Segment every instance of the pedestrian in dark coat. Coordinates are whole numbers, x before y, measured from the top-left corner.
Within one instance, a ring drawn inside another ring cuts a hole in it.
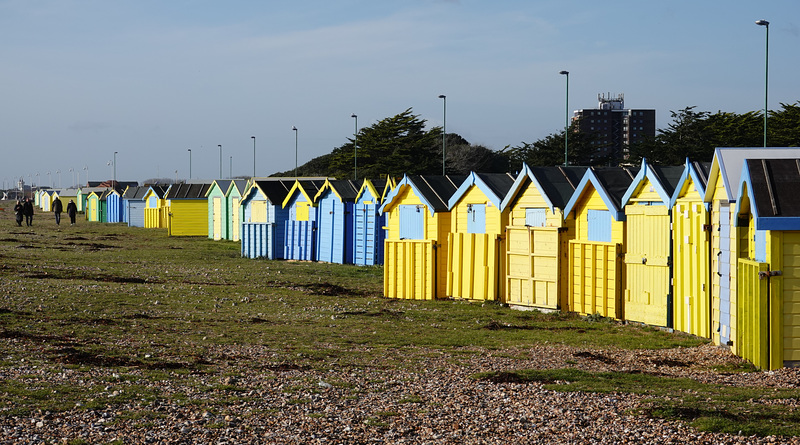
[[[63,211],[63,206],[61,201],[57,196],[52,203],[52,208],[55,216],[55,220],[57,225],[60,225],[61,214]]]
[[[22,202],[18,199],[14,208],[15,215],[18,226],[21,226],[23,220],[24,212],[23,206]]]
[[[66,211],[70,219],[71,225],[75,224],[77,209],[77,207],[75,203],[71,198],[69,202],[67,205]]]
[[[25,217],[26,225],[28,226],[32,226],[33,214],[34,216],[33,204],[30,199],[31,198],[26,198],[23,207],[23,213]]]

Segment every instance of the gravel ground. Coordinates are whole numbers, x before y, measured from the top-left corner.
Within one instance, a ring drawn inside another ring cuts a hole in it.
[[[0,442],[4,444],[66,443],[81,439],[87,443],[99,443],[232,444],[348,444],[371,443],[402,444],[657,444],[800,443],[798,439],[746,437],[699,432],[680,422],[665,421],[629,414],[642,404],[642,397],[625,394],[598,394],[548,391],[539,384],[495,383],[468,378],[476,372],[530,368],[560,368],[570,366],[592,371],[613,370],[657,373],[731,385],[795,388],[800,381],[800,371],[789,369],[767,372],[721,375],[707,371],[709,365],[739,362],[728,351],[708,345],[698,347],[656,351],[592,351],[560,346],[543,346],[522,351],[487,351],[483,354],[464,354],[417,350],[414,355],[427,357],[414,367],[387,366],[383,360],[403,360],[401,356],[384,357],[370,366],[322,371],[308,367],[276,363],[268,348],[245,346],[209,351],[210,356],[233,358],[219,361],[213,373],[188,373],[157,381],[135,367],[120,380],[114,370],[100,367],[87,370],[43,368],[24,364],[1,371],[0,379],[20,379],[34,388],[39,382],[82,386],[105,385],[105,391],[91,394],[95,399],[114,398],[140,384],[161,394],[157,402],[133,399],[101,409],[88,409],[79,405],[67,412],[41,413],[28,417],[1,415],[13,406],[0,407]],[[0,339],[3,350],[17,351],[30,347],[22,340]],[[523,353],[531,359],[518,359]]]

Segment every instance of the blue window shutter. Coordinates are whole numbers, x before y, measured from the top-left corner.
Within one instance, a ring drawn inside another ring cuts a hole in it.
[[[468,205],[467,214],[468,218],[467,223],[467,233],[484,234],[486,233],[486,204],[472,204]]]
[[[526,208],[526,221],[525,225],[531,227],[546,227],[546,209],[542,208]]]
[[[755,244],[755,261],[766,262],[766,238],[767,230],[756,230],[754,238]]]
[[[612,219],[610,211],[606,210],[588,210],[587,218],[588,238],[589,241],[604,242],[611,242],[612,238]]]
[[[422,206],[412,205],[400,205],[398,207],[400,219],[399,222],[399,237],[402,239],[424,239],[424,210]]]

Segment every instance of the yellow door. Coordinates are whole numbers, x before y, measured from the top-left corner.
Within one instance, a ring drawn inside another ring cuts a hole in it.
[[[449,297],[473,300],[496,300],[498,291],[498,256],[499,242],[494,235],[473,233],[450,233],[448,243],[447,288],[446,292]]]
[[[213,240],[222,240],[222,208],[221,197],[214,197],[212,205],[213,231]]]
[[[673,291],[674,297],[673,301],[674,329],[706,338],[711,338],[710,305],[710,278],[709,274],[710,258],[710,232],[706,230],[708,222],[708,213],[701,202],[683,202],[679,201],[673,209]]]
[[[626,273],[625,277],[626,283],[623,299],[625,319],[658,326],[667,326],[669,283],[670,218],[665,205],[628,205],[626,211],[628,228],[627,233],[625,261]]]
[[[508,227],[506,234],[506,303],[513,305],[554,309],[559,308],[559,278],[561,267],[561,263],[559,254],[560,236],[558,228],[552,227]]]
[[[773,318],[770,313],[769,296],[769,264],[740,258],[738,259],[737,284],[738,295],[737,314],[738,325],[735,343],[739,345],[737,349],[738,355],[750,361],[760,369],[770,369],[771,342],[770,335],[770,323]]]
[[[240,199],[237,197],[232,197],[232,208],[231,215],[232,219],[231,224],[232,234],[231,239],[234,241],[240,241],[240,207],[239,203]]]
[[[384,285],[384,295],[389,298],[425,300],[431,300],[435,299],[436,260],[434,242],[430,240],[385,240]]]
[[[620,288],[622,263],[619,254],[623,247],[616,243],[580,241],[574,240],[569,242],[569,268],[570,274],[569,281],[568,310],[584,315],[598,314],[605,317],[622,319],[622,310],[620,302]]]

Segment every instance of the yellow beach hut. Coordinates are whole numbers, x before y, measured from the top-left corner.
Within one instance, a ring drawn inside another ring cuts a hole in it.
[[[673,246],[673,326],[676,330],[707,338],[711,338],[711,245],[711,231],[709,205],[703,202],[711,163],[691,161],[687,158],[682,175],[677,185],[669,206],[672,210]]]
[[[451,225],[448,201],[466,177],[450,175],[440,176],[418,175],[405,175],[393,190],[388,194],[380,208],[380,213],[387,213],[387,230],[384,248],[384,295],[389,298],[429,300],[447,297],[446,286],[448,235]]]
[[[564,218],[563,210],[588,167],[530,167],[524,164],[522,170],[501,203],[501,209],[509,211],[509,220],[505,235],[505,292],[503,301],[513,307],[524,308],[562,309],[567,307],[566,303],[568,275],[568,242],[575,237],[574,217]]]
[[[206,194],[211,185],[210,183],[173,184],[164,196],[167,202],[168,228],[168,235],[173,236],[208,236],[208,200]]]
[[[800,158],[800,148],[770,147],[759,147],[755,148],[716,148],[703,201],[711,205],[711,262],[712,290],[712,339],[715,344],[731,346],[735,353],[738,347],[733,341],[736,337],[736,320],[737,310],[736,305],[737,267],[738,259],[744,255],[743,247],[739,245],[740,236],[736,232],[742,229],[736,226],[734,208],[737,198],[736,188],[746,159],[787,159]]]
[[[170,186],[157,184],[151,186],[145,194],[143,198],[144,202],[144,228],[167,228],[168,212],[164,197]]]
[[[734,212],[738,246],[742,248],[737,263],[737,285],[736,326],[734,344],[738,345],[736,353],[762,369],[776,369],[782,367],[797,367],[800,363],[800,193],[800,157],[790,159],[745,159],[737,192]]]
[[[447,297],[472,300],[501,300],[504,293],[504,263],[502,256],[504,249],[504,234],[508,221],[508,211],[501,208],[501,203],[513,184],[515,177],[507,173],[477,173],[473,172],[464,180],[448,202],[448,207],[451,214],[451,226],[448,235],[447,287],[446,291]]]
[[[675,189],[685,169],[681,166],[660,166],[648,164],[647,160],[643,159],[639,171],[623,197],[622,202],[627,226],[625,244],[625,283],[623,293],[624,319],[658,326],[673,327],[673,297],[671,284],[672,260],[671,208],[669,204]]]
[[[576,237],[569,242],[568,256],[569,262],[569,288],[567,298],[567,310],[585,314],[597,314],[618,319],[623,319],[622,293],[625,286],[625,272],[622,260],[625,253],[625,214],[621,206],[621,200],[638,171],[627,167],[590,167],[585,173],[575,192],[566,205],[564,211],[565,218],[575,217]]]

